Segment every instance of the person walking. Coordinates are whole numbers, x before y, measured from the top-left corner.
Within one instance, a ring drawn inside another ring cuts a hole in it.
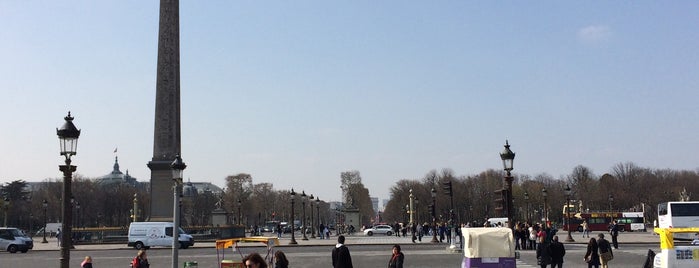
[[[142,249],[138,251],[137,255],[133,260],[131,266],[133,268],[149,268],[149,263],[147,257],[146,251]]]
[[[586,238],[584,237],[590,238],[589,235],[590,232],[587,221],[585,219],[581,225],[583,230],[583,236],[581,237]]]
[[[598,233],[598,238],[597,242],[599,251],[600,261],[601,268],[608,268],[608,263],[612,258],[613,260],[613,255],[612,248],[609,242],[604,238],[604,234],[600,233],[599,235]]]
[[[391,258],[388,263],[388,268],[403,268],[404,256],[405,255],[401,252],[401,248],[399,244],[395,244],[392,249],[392,254]]]
[[[57,244],[59,248],[61,245],[61,239],[62,233],[60,228],[58,228],[56,232]]]
[[[86,256],[81,264],[80,268],[93,268],[92,264],[92,260],[91,256]]]
[[[332,252],[332,264],[334,268],[353,268],[352,263],[350,252],[348,248],[344,245],[345,241],[345,236],[341,235],[338,238],[338,243],[335,247]]]
[[[594,238],[590,238],[590,239],[587,245],[587,249],[586,253],[584,257],[585,262],[588,264],[588,268],[599,268],[600,263],[600,259],[598,251],[598,247],[597,240]]]
[[[284,253],[283,252],[278,250],[274,254],[274,268],[288,268],[289,266],[289,262]]]
[[[618,249],[618,242],[617,238],[619,234],[619,226],[616,220],[614,220],[610,226],[610,234],[612,238],[612,243],[614,247],[614,249]]]
[[[549,250],[551,259],[551,267],[553,268],[557,268],[555,267],[562,268],[563,266],[564,258],[566,251],[565,253],[565,248],[563,244],[559,242],[559,239],[557,235],[555,235],[552,240],[549,246]]]
[[[319,239],[325,239],[325,227],[321,222],[318,228],[319,235]]]
[[[242,260],[242,261],[246,268],[267,268],[268,266],[266,262],[262,256],[258,253],[252,253],[248,255]]]

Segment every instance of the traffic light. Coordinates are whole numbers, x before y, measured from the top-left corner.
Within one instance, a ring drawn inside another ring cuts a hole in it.
[[[431,203],[428,207],[429,215],[434,215],[434,205],[431,205]]]
[[[450,181],[448,181],[443,183],[443,189],[445,194],[451,197],[452,195],[453,197],[452,182]]]

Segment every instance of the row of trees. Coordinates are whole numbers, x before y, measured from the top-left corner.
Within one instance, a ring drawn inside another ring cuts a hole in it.
[[[255,184],[251,175],[242,173],[226,177],[226,187],[223,193],[218,194],[207,190],[182,198],[182,222],[184,226],[203,226],[210,225],[212,212],[219,207],[225,211],[231,224],[240,224],[248,226],[261,225],[270,220],[291,221],[291,189],[275,190],[272,184],[264,182]],[[76,227],[119,226],[127,226],[133,220],[143,221],[150,213],[149,209],[150,197],[146,184],[131,185],[126,183],[103,185],[92,179],[76,176],[73,180],[73,222]],[[3,210],[1,223],[6,222],[8,226],[16,226],[26,229],[38,229],[43,225],[45,212],[46,222],[61,222],[62,179],[48,179],[43,182],[30,184],[21,180],[4,184],[0,189],[0,206]],[[342,206],[331,209],[329,203],[300,189],[296,189],[294,212],[296,220],[303,220],[304,205],[307,225],[315,225],[319,223],[335,224],[341,213]],[[343,186],[362,211],[364,218],[368,221],[373,214],[368,192],[361,182],[360,172],[352,171],[341,174]]]
[[[524,174],[514,174],[513,191],[515,221],[540,221],[548,213],[549,220],[560,222],[563,217],[563,207],[566,201],[564,189],[568,186],[572,189],[571,204],[582,204],[582,209],[593,211],[604,210],[645,211],[646,220],[651,223],[657,214],[657,203],[679,200],[683,190],[690,194],[699,192],[699,172],[693,171],[643,168],[631,163],[620,163],[613,167],[610,172],[599,176],[594,174],[591,169],[584,166],[577,166],[568,174],[557,179],[545,173],[532,176]],[[475,175],[456,176],[451,169],[443,169],[439,172],[433,169],[420,179],[400,179],[390,190],[391,196],[382,216],[383,220],[400,222],[406,219],[406,206],[409,202],[410,188],[417,200],[414,217],[421,222],[430,222],[432,218],[428,211],[428,205],[432,204],[431,189],[436,189],[436,213],[438,222],[447,221],[449,216],[450,204],[449,196],[442,191],[442,184],[451,180],[454,197],[454,212],[458,222],[474,222],[480,225],[486,218],[503,216],[494,209],[495,191],[503,188],[504,171],[488,170]],[[546,199],[542,192],[546,188]]]
[[[586,166],[577,166],[568,174],[557,179],[545,173],[532,176],[524,174],[514,174],[513,201],[516,220],[538,221],[548,213],[549,220],[558,221],[563,217],[562,209],[566,199],[563,189],[568,185],[572,190],[571,200],[575,204],[581,203],[583,209],[596,210],[646,210],[646,220],[651,221],[655,218],[657,204],[665,201],[678,200],[683,189],[690,194],[699,192],[699,174],[695,171],[641,168],[630,162],[613,166],[610,173],[597,176]],[[404,222],[408,217],[405,207],[409,202],[410,189],[416,199],[414,216],[419,223],[433,220],[427,209],[432,202],[431,189],[435,189],[437,193],[435,198],[437,221],[449,220],[450,203],[449,196],[443,192],[442,185],[451,180],[454,199],[453,211],[458,222],[475,222],[479,224],[485,219],[502,215],[494,209],[495,191],[503,188],[504,171],[488,170],[475,175],[455,175],[451,169],[431,170],[420,179],[405,179],[397,181],[390,191],[391,197],[379,221],[388,222]],[[183,224],[195,226],[209,225],[212,211],[218,206],[228,212],[231,223],[248,225],[260,225],[269,220],[291,221],[291,189],[276,190],[271,183],[253,183],[252,175],[243,173],[226,177],[226,190],[220,195],[207,191],[190,198],[182,198]],[[93,180],[77,176],[73,183],[75,224],[86,227],[98,226],[126,226],[130,223],[135,197],[139,200],[136,215],[142,221],[145,215],[149,215],[149,195],[146,187],[136,187],[126,184],[100,185]],[[50,179],[27,188],[27,183],[20,180],[4,184],[0,190],[3,212],[0,216],[9,225],[36,229],[43,224],[43,201],[47,200],[46,217],[48,222],[60,222],[61,204],[62,179]],[[306,219],[310,220],[313,213],[314,223],[334,224],[341,220],[342,205],[359,208],[363,225],[371,224],[375,218],[368,190],[363,184],[358,170],[340,173],[343,202],[341,206],[331,208],[327,200],[310,201],[310,192],[305,199],[301,198],[302,189],[295,189],[295,219],[300,220],[303,216],[302,204],[306,206]],[[545,199],[542,193],[543,189],[548,191]]]

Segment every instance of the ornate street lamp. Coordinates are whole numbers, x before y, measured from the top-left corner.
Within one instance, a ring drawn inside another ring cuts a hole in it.
[[[411,229],[409,230],[412,230],[412,226],[414,222],[414,211],[415,201],[415,197],[413,194],[413,190],[411,189],[413,188],[409,189],[409,207],[408,211],[409,217],[409,225]]]
[[[65,123],[57,131],[60,143],[60,155],[65,156],[65,165],[59,165],[59,170],[63,173],[64,179],[62,197],[62,220],[63,218],[61,233],[61,247],[60,268],[69,268],[70,258],[70,250],[72,247],[72,209],[69,198],[73,195],[71,194],[72,178],[72,173],[75,172],[77,167],[71,164],[71,157],[77,153],[77,142],[80,135],[80,131],[72,122],[74,119],[68,111],[68,115],[64,117]]]
[[[302,226],[301,230],[303,235],[302,240],[306,241],[308,239],[306,235],[306,228],[307,228],[305,204],[307,195],[306,196],[305,191],[302,191],[301,197],[302,205]]]
[[[295,219],[294,212],[295,196],[296,194],[292,188],[290,193],[291,201],[291,241],[288,243],[291,245],[296,245],[297,243],[297,241],[295,239]]]
[[[437,239],[437,234],[436,215],[436,191],[433,187],[431,190],[432,204],[432,215],[433,235],[431,242],[432,243],[440,243]]]
[[[528,222],[529,222],[529,215],[530,217],[529,210],[529,196],[528,192],[525,192],[524,194],[524,198],[526,205],[526,214],[525,221]]]
[[[570,205],[571,189],[569,185],[566,185],[566,188],[564,189],[564,193],[566,197],[566,204],[567,222],[567,226],[568,234],[566,239],[565,242],[575,242],[571,235],[571,227],[570,220],[571,222],[570,213]]]
[[[242,225],[242,216],[241,211],[242,203],[240,199],[237,200],[238,210],[238,225]]]
[[[548,221],[548,217],[547,200],[547,191],[545,187],[542,190],[542,195],[544,199],[544,202],[543,215],[545,219],[543,220],[546,222]]]
[[[511,172],[513,169],[513,161],[515,157],[515,153],[510,150],[510,145],[506,139],[505,149],[500,155],[503,162],[504,169],[506,172],[506,176],[504,177],[505,189],[506,190],[505,197],[506,199],[504,203],[506,207],[504,208],[507,215],[506,216],[508,220],[507,227],[512,229],[513,225],[513,216],[512,187],[513,177],[511,176]]]
[[[320,205],[320,201],[317,195],[315,200],[316,206],[316,214],[317,222],[316,226],[318,226],[319,230],[318,228],[319,237],[321,237],[323,236],[319,234],[325,230],[320,230],[320,222],[321,224],[319,209]]]
[[[3,226],[7,227],[8,225],[7,220],[8,222],[8,214],[10,202],[10,199],[7,197],[5,197],[3,201],[4,215],[4,224]]]
[[[614,200],[614,198],[612,194],[609,194],[608,197],[609,204],[609,208],[610,212],[613,211],[613,207],[612,204]]]
[[[314,226],[315,226],[314,217],[313,205],[314,197],[312,193],[309,197],[310,210],[311,214],[310,216],[311,234],[311,238],[316,238]]]
[[[42,204],[43,208],[43,214],[44,222],[43,226],[44,226],[42,233],[43,233],[43,238],[41,243],[48,243],[47,238],[46,240],[46,235],[47,217],[47,213],[48,201],[44,199]]]
[[[171,164],[173,179],[174,180],[173,191],[174,196],[173,201],[173,227],[172,256],[172,268],[178,268],[178,257],[179,239],[180,217],[180,196],[182,195],[183,175],[183,171],[186,167],[186,165],[182,160],[181,155],[176,155],[175,159]],[[134,210],[134,214],[136,213]]]

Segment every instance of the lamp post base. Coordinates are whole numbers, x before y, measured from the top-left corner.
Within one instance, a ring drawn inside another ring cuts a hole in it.
[[[566,237],[565,242],[575,242],[575,241],[572,237],[570,232],[569,231],[567,238]]]

